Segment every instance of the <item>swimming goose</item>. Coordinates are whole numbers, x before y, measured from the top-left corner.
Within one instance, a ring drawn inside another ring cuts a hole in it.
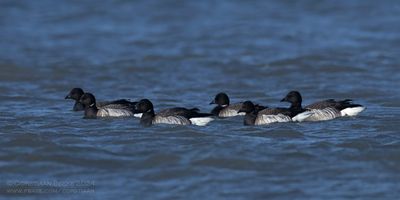
[[[85,92],[80,88],[73,88],[65,98],[66,99],[70,99],[75,100],[75,103],[73,107],[73,111],[84,111],[85,109],[83,104],[79,102],[82,96]],[[115,104],[125,104],[130,101],[123,99],[118,99],[120,100],[110,101],[96,102],[96,106],[99,108],[111,108],[114,106],[115,108]]]
[[[225,93],[218,93],[210,104],[210,105],[214,104],[218,104],[217,105],[211,112],[212,114],[221,118],[234,117],[240,115],[245,115],[245,113],[243,112],[238,112],[242,107],[243,103],[242,102],[233,104],[230,104],[230,100],[227,94]],[[255,105],[256,110],[261,110],[266,108],[267,107],[263,106],[256,104],[258,105]]]
[[[304,121],[319,121],[330,120],[338,117],[347,116],[355,116],[362,112],[365,108],[364,106],[357,104],[352,104],[352,100],[348,99],[337,101],[333,99],[330,99],[322,101],[316,102],[305,107],[305,109],[310,110],[313,114]],[[296,106],[301,107],[302,101],[302,97],[298,91],[290,91],[282,101],[291,102],[292,106]]]
[[[163,110],[157,114],[155,114],[153,105],[151,101],[147,99],[142,99],[136,104],[135,109],[136,107],[136,112],[143,113],[141,117],[140,123],[145,126],[150,126],[153,124],[166,124],[189,125],[191,124],[199,126],[204,126],[215,119],[211,118],[212,114],[206,113],[199,113],[199,110],[197,108],[189,109],[181,107],[177,107]]]
[[[134,115],[136,102],[131,102],[127,100],[122,99],[116,101],[108,102],[108,104],[98,108],[96,104],[96,100],[93,94],[89,93],[84,93],[81,97],[79,102],[84,106],[84,118],[110,117],[129,117]]]
[[[246,113],[244,119],[244,125],[265,125],[273,123],[281,122],[302,121],[312,114],[306,110],[302,109],[292,108],[266,108],[262,110],[258,111],[255,106],[251,101],[244,101],[242,108],[237,112],[242,112]]]

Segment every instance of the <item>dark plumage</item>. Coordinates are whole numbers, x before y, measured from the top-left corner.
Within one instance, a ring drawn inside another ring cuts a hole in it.
[[[218,93],[210,104],[210,105],[215,104],[217,104],[217,106],[213,108],[214,109],[210,112],[215,116],[217,116],[222,118],[231,117],[237,116],[242,114],[238,112],[242,107],[243,103],[239,102],[241,103],[230,104],[230,100],[227,94],[225,93]],[[267,108],[267,107],[256,104],[255,107],[256,110],[261,110]]]
[[[134,115],[136,102],[132,102],[123,99],[109,102],[101,107],[102,108],[98,108],[96,104],[96,100],[93,94],[89,93],[84,93],[81,97],[80,101],[78,102],[81,103],[84,107],[84,117],[87,118],[108,117],[127,117],[132,116]]]
[[[242,108],[237,112],[242,112],[246,113],[244,119],[244,125],[255,125],[257,120],[258,112],[255,108],[254,104],[250,101],[246,101],[242,104]]]
[[[347,99],[339,101],[337,101],[333,99],[329,99],[327,100],[316,102],[305,107],[305,108],[314,109],[324,109],[328,107],[331,107],[341,111],[347,108],[359,107],[362,105],[358,104],[353,104],[351,99]]]
[[[128,100],[124,99],[118,99],[120,100],[109,101],[97,102],[96,100],[96,107],[100,109],[102,108],[113,109],[128,109],[133,107],[136,102],[132,102]],[[85,109],[84,105],[80,102],[81,97],[85,94],[83,90],[80,88],[73,88],[65,98],[66,99],[70,99],[75,100],[75,105],[74,103],[73,111],[84,111]]]
[[[283,108],[266,108],[262,110],[257,110],[255,105],[250,101],[244,101],[242,108],[237,112],[245,112],[246,114],[244,118],[244,125],[262,125],[274,123],[279,122],[288,122],[292,121],[292,117],[289,117],[293,113],[289,110],[291,109]]]
[[[75,103],[73,107],[73,111],[83,111],[84,109],[84,107],[79,101],[81,97],[84,93],[84,91],[80,88],[73,88],[65,98],[66,99],[70,99],[75,100]]]
[[[291,103],[291,106],[288,108],[277,108],[286,115],[290,116],[292,118],[298,114],[304,112],[308,110],[302,108],[302,98],[299,92],[295,91],[291,91],[280,101],[283,102],[287,102]]]

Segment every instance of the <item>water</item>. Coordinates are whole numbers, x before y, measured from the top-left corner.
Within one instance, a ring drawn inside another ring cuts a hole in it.
[[[400,107],[399,99],[400,31],[400,4],[396,1],[244,1],[133,1],[117,0],[104,2],[84,1],[11,1],[0,1],[0,136],[0,198],[43,199],[98,199],[102,198],[167,199],[394,199],[400,198],[400,138],[398,130]],[[72,102],[63,99],[72,87],[80,87],[94,93],[99,100],[151,98],[157,110],[174,106],[198,107],[205,112],[213,109],[208,104],[217,92],[224,91],[230,95],[233,103],[249,99],[269,106],[288,106],[278,101],[290,90],[302,91],[305,104],[328,98],[351,98],[368,108],[360,116],[317,123],[284,123],[258,127],[243,127],[241,118],[214,121],[206,127],[160,125],[149,128],[142,128],[136,119],[117,119],[83,120],[82,113],[72,113]],[[54,192],[14,194],[8,190],[29,183],[38,188],[68,189],[67,184],[80,182],[91,189],[85,192]]]

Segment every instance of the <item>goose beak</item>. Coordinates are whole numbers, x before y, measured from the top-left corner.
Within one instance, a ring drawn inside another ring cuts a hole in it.
[[[215,101],[216,100],[214,100],[210,102],[210,105],[216,104]]]
[[[72,99],[70,95],[68,95],[64,98],[67,99]]]
[[[285,98],[284,98],[279,102],[286,102],[287,100],[286,96]]]

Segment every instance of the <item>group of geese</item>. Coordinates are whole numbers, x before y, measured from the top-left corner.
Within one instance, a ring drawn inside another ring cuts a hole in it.
[[[216,107],[209,113],[202,113],[198,108],[190,108],[176,107],[162,110],[156,114],[152,102],[147,99],[143,99],[137,102],[132,102],[125,99],[103,102],[97,102],[95,96],[90,93],[86,93],[80,88],[73,88],[65,98],[75,100],[73,111],[84,111],[84,118],[119,117],[136,117],[140,118],[140,124],[146,126],[150,126],[154,124],[165,124],[192,125],[204,126],[217,118],[226,118],[240,115],[244,115],[244,125],[265,125],[278,122],[324,121],[333,119],[338,117],[355,116],[365,110],[364,106],[357,104],[353,104],[351,99],[347,99],[339,101],[331,99],[321,101],[302,107],[302,97],[298,91],[290,91],[280,102],[289,102],[291,105],[287,108],[271,108],[259,105],[249,101],[231,104],[227,93],[218,93],[210,104],[216,104]]]

